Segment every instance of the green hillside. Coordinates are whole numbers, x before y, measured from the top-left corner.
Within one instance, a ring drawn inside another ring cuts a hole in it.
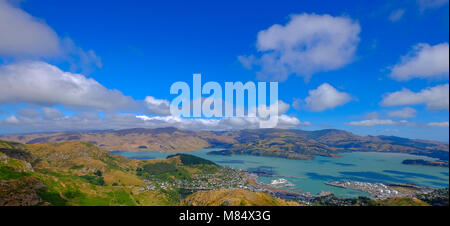
[[[0,198],[0,205],[169,205],[177,203],[181,197],[176,190],[169,193],[164,189],[142,190],[146,185],[146,180],[172,180],[177,178],[190,179],[193,173],[201,173],[201,165],[185,166],[183,160],[189,162],[192,158],[183,155],[182,161],[178,155],[165,160],[131,160],[110,154],[89,143],[75,141],[67,142],[26,145],[2,141],[0,155],[0,179],[1,183]],[[33,200],[24,200],[22,196],[25,192]],[[31,162],[19,159],[25,155]]]
[[[107,206],[112,205],[176,205],[184,198],[196,191],[187,190],[179,187],[186,186],[219,186],[223,183],[229,183],[233,181],[230,175],[238,179],[240,174],[230,169],[221,167],[207,160],[186,154],[179,154],[170,156],[166,159],[142,160],[133,160],[111,154],[89,143],[76,141],[25,145],[17,143],[1,141],[0,158],[0,205],[80,205],[84,206],[95,205]]]

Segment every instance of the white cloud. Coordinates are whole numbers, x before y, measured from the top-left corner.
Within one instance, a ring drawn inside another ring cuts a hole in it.
[[[8,117],[5,119],[6,124],[7,123],[14,124],[19,123],[19,121],[16,116],[13,115]]]
[[[108,110],[127,109],[132,108],[136,104],[132,98],[123,95],[120,91],[108,89],[103,86],[92,78],[87,78],[80,74],[75,74],[62,71],[58,68],[49,64],[42,62],[23,62],[0,67],[0,78],[2,85],[0,92],[0,103],[17,103],[22,102],[43,105],[54,105],[61,104],[72,107],[85,107],[103,110]]]
[[[389,19],[390,21],[395,22],[401,19],[403,16],[405,12],[405,10],[401,9],[399,9],[394,11],[390,14]]]
[[[444,43],[432,46],[424,43],[421,43],[414,46],[411,52],[410,51],[407,55],[402,57],[401,62],[397,64],[392,68],[390,76],[397,80],[404,81],[409,80],[415,78],[431,78],[448,77],[449,71],[449,43]]]
[[[445,121],[441,122],[432,122],[427,124],[428,126],[433,127],[440,127],[447,128],[449,127],[449,123],[448,121]]]
[[[176,116],[157,116],[151,117],[143,115],[140,115],[136,118],[143,120],[143,123],[139,126],[150,127],[163,127],[170,126],[179,128],[183,129],[200,130],[225,130],[248,129],[258,129],[260,125],[260,118],[256,117],[225,117],[218,119],[192,118],[184,118]],[[289,128],[296,127],[300,125],[300,121],[296,117],[285,115],[280,115],[278,118],[278,123],[276,128]]]
[[[156,99],[156,98],[151,96],[147,96],[145,99],[145,101],[148,113],[154,115],[170,115],[170,102],[167,100],[160,99]]]
[[[387,114],[389,117],[400,118],[414,118],[416,115],[417,111],[414,109],[409,107],[405,107],[405,108],[398,110],[393,110],[388,112]]]
[[[437,8],[438,8],[442,6],[449,2],[449,0],[417,0],[417,4],[418,3],[421,10],[422,11],[426,9]]]
[[[382,125],[395,126],[410,126],[425,127],[423,126],[432,127],[438,127],[447,128],[449,127],[449,123],[448,121],[438,122],[432,122],[424,124],[422,123],[416,123],[405,121],[407,120],[396,121],[389,119],[368,119],[370,120],[354,121],[346,123],[347,125],[358,126],[370,127]]]
[[[254,129],[260,128],[260,121],[266,120],[259,116],[255,117],[250,117],[246,116],[242,117],[232,117],[210,118],[187,118],[169,115],[155,116],[139,115],[135,117],[146,122],[140,126],[153,127],[165,127],[169,126],[183,129],[204,130],[230,130],[251,128]],[[274,104],[278,104],[278,121],[277,128],[290,128],[300,126],[301,122],[296,117],[285,115],[290,107],[290,105],[280,100]],[[153,102],[153,106],[160,106],[159,103],[167,104],[165,100],[156,100],[152,97],[149,102]],[[267,111],[274,108],[269,108],[265,105],[258,105],[258,112],[262,107],[266,107]],[[268,112],[269,114],[274,115],[274,112]]]
[[[69,37],[61,39],[53,29],[46,24],[40,19],[34,17],[21,9],[14,6],[5,0],[0,0],[0,57],[11,57],[21,59],[31,59],[35,60],[43,57],[47,58],[51,57],[58,58],[68,61],[71,65],[72,71],[80,71],[83,73],[89,73],[98,67],[102,67],[101,59],[91,50],[86,51],[75,45]]]
[[[419,92],[413,92],[405,88],[400,91],[395,92],[384,95],[381,105],[386,106],[416,105],[417,104],[426,104],[427,108],[432,110],[449,109],[449,84],[445,84],[429,88],[424,89]]]
[[[289,110],[290,106],[290,105],[286,103],[281,100],[279,100],[274,104],[278,104],[278,110],[277,108],[278,114],[278,115],[282,115],[286,113]],[[260,104],[257,109],[257,112],[259,116],[259,112],[263,112],[263,111],[268,115],[276,115],[276,112],[274,112],[274,107],[271,108],[264,104]],[[273,106],[272,104],[271,106]],[[270,111],[271,110],[273,111]]]
[[[16,133],[21,132],[69,131],[86,130],[118,129],[133,128],[150,128],[173,127],[190,130],[227,130],[250,129],[256,129],[260,128],[260,121],[265,119],[257,117],[234,117],[212,118],[187,118],[168,115],[161,116],[137,115],[133,113],[103,112],[102,114],[92,111],[86,111],[76,112],[70,115],[65,115],[59,110],[55,108],[44,107],[21,109],[21,112],[11,116],[0,122],[0,132]],[[308,122],[301,122],[295,117],[282,114],[278,116],[278,123],[276,128],[291,128],[312,125]]]
[[[195,118],[185,118],[174,116],[154,116],[138,115],[126,113],[115,113],[107,114],[104,118],[95,113],[87,112],[85,113],[80,113],[70,116],[66,116],[53,119],[48,119],[44,117],[32,118],[33,119],[13,116],[8,117],[6,120],[0,122],[1,131],[16,132],[47,131],[65,131],[88,130],[116,129],[135,128],[150,128],[173,127],[189,130],[211,130],[215,131],[224,130],[255,129],[259,128],[260,119],[256,117],[236,117],[215,119]],[[302,125],[297,118],[285,115],[279,116],[277,128],[291,128],[303,125],[310,125],[307,121]]]
[[[0,131],[3,132],[15,133],[26,132],[44,132],[67,131],[90,130],[115,129],[135,128],[140,127],[146,127],[146,125],[142,123],[142,120],[136,118],[136,114],[120,113],[106,113],[104,117],[100,117],[98,113],[94,112],[81,112],[68,116],[64,116],[62,113],[55,117],[50,117],[53,115],[45,115],[43,108],[43,113],[41,116],[33,118],[27,118],[20,116],[12,116],[3,121],[0,121]]]
[[[16,8],[11,5],[5,0],[0,0],[0,55],[13,56],[29,55],[34,56],[51,56],[61,54],[59,43],[59,39],[57,35],[49,26],[33,17],[19,8]]]
[[[327,109],[332,109],[336,107],[341,106],[347,103],[351,100],[351,96],[347,93],[343,92],[340,92],[328,83],[323,83],[325,84],[320,85],[317,89],[309,91],[309,95],[304,101],[307,109],[314,111],[323,111]]]
[[[369,120],[355,121],[354,121],[347,123],[348,125],[359,126],[363,126],[370,127],[380,125],[406,125],[410,124],[408,122],[403,120],[401,121],[394,121],[390,119],[367,119]]]
[[[278,112],[280,115],[284,114],[289,110],[290,106],[290,105],[280,100],[276,103],[278,103]]]
[[[318,72],[334,70],[342,67],[352,61],[359,41],[360,27],[358,23],[347,17],[335,17],[328,15],[304,14],[290,16],[290,21],[285,26],[276,24],[267,29],[259,32],[257,38],[257,50],[262,53],[261,57],[249,56],[240,56],[238,58],[245,67],[250,68],[253,66],[261,67],[258,76],[261,79],[279,80],[282,81],[287,79],[289,75],[294,74],[300,75],[308,78],[313,74]]]

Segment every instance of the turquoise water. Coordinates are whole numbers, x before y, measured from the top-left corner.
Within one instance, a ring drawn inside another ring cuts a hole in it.
[[[274,174],[281,176],[271,177],[259,177],[258,180],[264,183],[270,183],[272,179],[284,178],[295,185],[293,190],[315,194],[321,191],[333,191],[337,196],[348,197],[355,197],[361,195],[369,196],[368,194],[350,189],[344,189],[326,185],[324,182],[339,180],[347,180],[371,182],[394,183],[413,183],[418,185],[436,187],[448,187],[449,183],[449,169],[438,167],[407,165],[400,163],[406,159],[415,159],[434,160],[431,158],[405,154],[369,152],[356,152],[346,153],[340,158],[317,157],[313,160],[296,160],[279,158],[244,155],[223,156],[219,155],[207,155],[207,152],[218,149],[201,149],[194,152],[189,153],[215,162],[221,165],[237,169],[242,169],[249,170],[256,169],[270,171]],[[110,153],[121,155],[128,158],[145,159],[164,158],[170,154],[152,151],[140,152],[114,151]]]

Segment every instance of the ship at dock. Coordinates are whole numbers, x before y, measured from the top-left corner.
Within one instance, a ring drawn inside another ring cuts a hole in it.
[[[285,179],[283,178],[279,178],[281,179],[276,179],[271,181],[270,185],[276,187],[289,187],[296,186]]]

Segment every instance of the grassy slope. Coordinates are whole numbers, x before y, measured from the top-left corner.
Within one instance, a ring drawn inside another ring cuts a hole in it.
[[[0,190],[0,201],[4,201],[3,205],[131,205],[176,205],[184,197],[176,190],[168,190],[160,189],[143,191],[139,188],[145,185],[144,180],[157,181],[172,181],[176,179],[189,179],[193,174],[205,172],[210,173],[216,172],[219,166],[211,162],[194,156],[181,154],[172,156],[167,159],[143,160],[132,160],[110,154],[89,143],[74,141],[67,142],[24,145],[1,141],[2,148],[8,149],[8,154],[14,157],[14,150],[25,152],[33,157],[32,165],[25,161],[12,158],[0,152],[0,181],[3,183]],[[269,194],[257,194],[263,198],[248,203],[263,205],[277,204]],[[26,194],[33,198],[30,200],[24,200],[20,194]],[[251,196],[252,192],[247,192]]]
[[[294,202],[288,202],[278,198],[273,197],[266,193],[260,192],[252,192],[245,190],[239,189],[233,190],[229,190],[224,189],[220,190],[200,191],[196,193],[189,196],[180,203],[180,205],[197,206],[295,206],[300,204]]]
[[[144,184],[143,180],[137,177],[135,170],[140,161],[129,160],[118,156],[114,156],[88,143],[78,142],[65,142],[61,143],[55,143],[28,145],[26,147],[28,152],[37,158],[33,163],[34,172],[20,173],[20,168],[11,166],[11,163],[19,161],[9,157],[8,165],[3,164],[0,173],[0,179],[11,181],[15,179],[22,180],[25,176],[33,178],[46,185],[42,188],[35,190],[44,201],[54,205],[166,205],[170,203],[168,198],[162,193],[158,191],[148,191],[140,192],[138,188]],[[100,171],[101,177],[95,174]]]
[[[378,205],[385,206],[430,206],[429,204],[421,200],[414,198],[410,198],[399,197],[395,198],[391,198],[383,200],[380,200],[376,201]]]

